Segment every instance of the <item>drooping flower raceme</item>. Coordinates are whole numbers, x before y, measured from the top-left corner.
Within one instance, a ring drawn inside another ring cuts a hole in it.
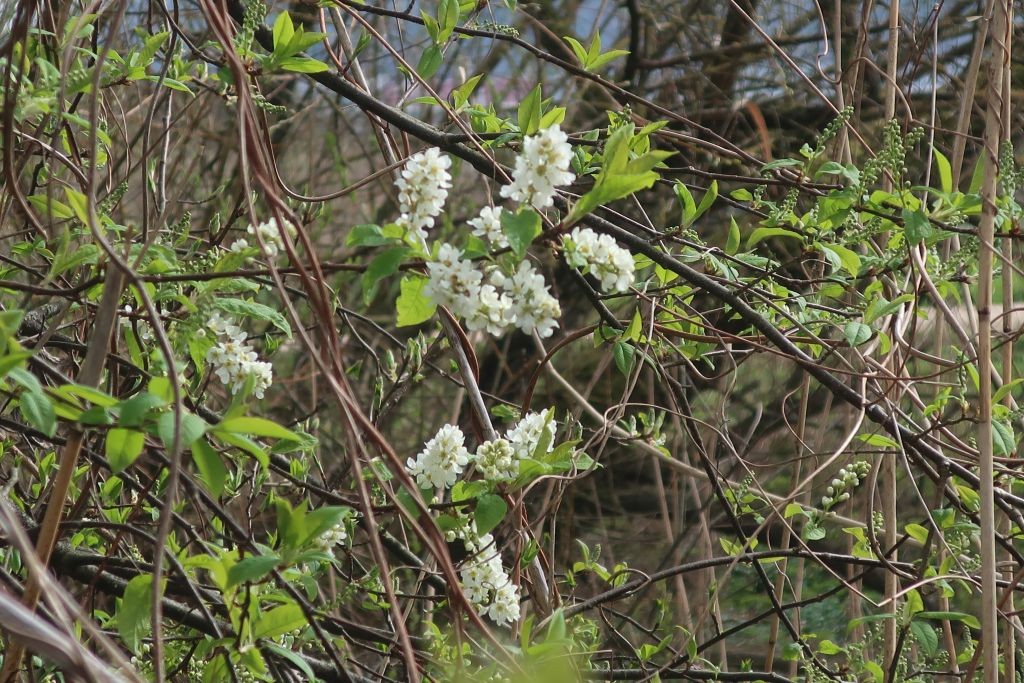
[[[415,477],[420,487],[451,488],[470,460],[470,454],[464,446],[464,435],[458,427],[444,424],[433,438],[426,442],[424,449],[414,458],[408,458],[407,469],[411,475]]]
[[[515,326],[529,334],[536,330],[541,337],[549,337],[558,324],[557,319],[561,313],[559,303],[549,292],[543,277],[527,262],[522,262],[515,273],[508,277],[495,267],[485,283],[483,273],[475,269],[471,261],[462,258],[462,251],[446,242],[440,246],[436,259],[427,264],[429,280],[423,292],[436,303],[449,308],[454,315],[464,318],[468,330],[486,330],[489,334],[498,335]]]
[[[433,226],[435,217],[440,214],[451,186],[451,177],[448,171],[452,161],[437,148],[429,148],[410,157],[396,182],[396,186],[399,191],[399,207],[401,215],[397,222],[409,232],[416,235],[425,246],[427,237],[426,229]]]
[[[505,571],[499,554],[493,546],[493,538],[489,533],[477,538],[475,543],[467,543],[467,547],[478,554],[466,562],[459,572],[463,590],[468,600],[473,603],[479,613],[488,617],[500,626],[519,619],[520,613],[520,597],[519,590]]]
[[[469,225],[473,227],[473,234],[488,242],[493,248],[504,248],[510,246],[502,229],[500,218],[501,214],[501,207],[483,207],[477,217],[468,221]]]
[[[272,364],[260,360],[257,353],[246,343],[244,331],[232,322],[223,318],[218,312],[214,312],[207,321],[207,327],[220,339],[207,353],[206,359],[214,369],[214,373],[233,395],[239,393],[251,377],[253,384],[253,395],[259,399],[263,398],[265,390],[271,386],[273,379]]]
[[[573,267],[584,269],[600,281],[602,289],[609,292],[626,292],[634,281],[635,271],[634,261],[629,250],[621,247],[608,235],[600,235],[591,229],[576,227],[564,242],[566,259]]]
[[[498,271],[491,278],[492,283],[504,290],[511,303],[511,314],[513,321],[523,332],[530,334],[535,330],[542,339],[551,336],[561,314],[559,301],[549,293],[547,285],[542,275],[538,273],[528,261],[524,260],[519,265],[515,273],[508,277]]]
[[[516,160],[513,172],[512,183],[501,188],[501,196],[542,209],[552,205],[556,188],[572,183],[576,176],[569,169],[573,156],[573,152],[567,136],[558,126],[554,125],[542,130],[535,135],[524,137],[522,150]]]

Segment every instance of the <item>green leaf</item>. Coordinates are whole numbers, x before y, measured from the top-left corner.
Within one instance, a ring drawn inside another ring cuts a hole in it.
[[[739,250],[741,239],[740,230],[735,218],[730,217],[730,226],[725,249],[726,254],[730,255],[735,255]]]
[[[327,71],[331,68],[325,63],[316,59],[305,57],[288,57],[278,61],[278,66],[283,70],[300,73],[318,73]]]
[[[148,392],[142,392],[118,404],[119,416],[118,423],[121,427],[134,428],[141,426],[150,411],[165,406],[166,402],[160,397]]]
[[[281,561],[280,557],[274,554],[254,555],[246,557],[235,564],[228,570],[228,588],[247,582],[254,582],[260,580],[276,568]]]
[[[310,666],[298,653],[275,644],[269,641],[261,646],[275,655],[287,660],[304,674],[309,683],[314,683],[319,680]]]
[[[457,26],[460,14],[460,9],[458,0],[441,0],[438,10],[437,22],[439,26],[440,30],[438,38],[438,42],[444,42],[450,37],[453,31]]]
[[[183,409],[181,416],[180,424],[181,428],[180,446],[182,449],[187,448],[204,434],[208,426],[201,418]],[[166,448],[170,450],[173,446],[175,416],[173,411],[161,414],[157,424],[157,433]]]
[[[935,656],[938,651],[939,641],[938,636],[934,628],[920,621],[915,621],[910,624],[910,629],[913,634],[918,645],[921,649],[923,655],[930,658]]]
[[[520,209],[516,214],[503,209],[500,220],[503,232],[518,259],[522,260],[533,241],[542,231],[540,215],[530,209]]]
[[[923,611],[915,614],[915,619],[945,620],[962,622],[971,628],[980,629],[981,625],[978,619],[973,615],[960,612],[944,611]]]
[[[149,574],[143,574],[133,578],[128,582],[116,612],[115,619],[118,632],[121,638],[133,652],[139,652],[141,640],[150,631],[151,597],[153,577]]]
[[[493,530],[502,520],[505,516],[508,510],[507,505],[504,500],[500,496],[492,494],[487,494],[480,497],[477,502],[474,513],[474,518],[479,534],[483,535]]]
[[[397,326],[401,327],[418,325],[430,319],[436,311],[436,304],[423,291],[428,282],[427,278],[416,275],[407,275],[401,279],[400,288],[400,294],[396,300],[397,320]]]
[[[343,522],[344,518],[349,514],[350,509],[343,506],[323,506],[308,513],[305,518],[305,537],[300,543],[308,543],[318,538],[331,528]]]
[[[29,424],[48,436],[53,436],[56,431],[56,415],[53,404],[47,395],[43,391],[29,390],[21,393],[19,400],[19,411]]]
[[[906,208],[902,210],[902,218],[904,222],[906,239],[909,244],[914,245],[930,239],[935,233],[935,231],[926,215],[920,210],[911,210]]]
[[[284,316],[271,307],[256,302],[239,299],[214,299],[213,307],[237,317],[250,318],[268,322],[285,334],[289,339],[293,335],[290,325]]]
[[[105,454],[112,471],[117,473],[129,467],[138,457],[142,451],[145,443],[145,433],[132,429],[114,428],[108,431],[105,444]]]
[[[524,135],[532,135],[538,131],[541,117],[541,87],[539,83],[523,100],[518,109],[518,115],[517,119],[520,130]]]
[[[938,149],[933,146],[932,149],[939,175],[940,181],[940,189],[947,194],[953,192],[952,172],[950,162],[946,156],[941,153]]]
[[[427,47],[422,54],[416,68],[416,72],[424,79],[429,79],[437,72],[441,65],[443,60],[443,56],[440,48],[435,43]]]
[[[353,227],[349,232],[346,239],[346,245],[352,247],[362,246],[366,247],[371,246],[380,246],[393,244],[395,240],[389,237],[385,236],[380,226],[373,224],[361,224]]]
[[[906,533],[919,543],[923,544],[926,542],[928,535],[928,529],[920,524],[912,523],[905,525],[905,529]]]
[[[766,227],[761,227],[754,230],[749,237],[747,241],[747,248],[749,249],[765,239],[776,237],[788,237],[802,240],[804,238],[798,233],[784,228]]]
[[[992,422],[992,428],[993,449],[996,456],[1008,456],[1013,455],[1016,449],[1015,436],[1012,425],[1008,421],[1000,419],[994,419]]]
[[[617,368],[624,376],[628,377],[635,363],[635,349],[631,344],[621,341],[616,341],[613,347],[613,357]]]
[[[275,20],[273,27],[273,41],[275,54],[283,54],[283,50],[290,42],[294,34],[294,25],[287,11],[284,11],[279,14]]]
[[[200,439],[192,443],[191,453],[200,478],[214,498],[219,498],[223,493],[227,477],[227,470],[216,450],[206,441],[206,440]]]
[[[222,432],[280,439],[301,440],[298,435],[284,427],[270,420],[258,417],[245,416],[241,417],[227,418],[213,428],[215,432]]]
[[[363,291],[364,302],[369,304],[378,282],[398,271],[399,267],[411,251],[407,246],[396,246],[384,250],[375,256],[368,266],[361,280]]]
[[[856,321],[851,321],[844,326],[844,336],[850,347],[854,348],[867,342],[871,338],[873,331],[871,327],[863,323]]]

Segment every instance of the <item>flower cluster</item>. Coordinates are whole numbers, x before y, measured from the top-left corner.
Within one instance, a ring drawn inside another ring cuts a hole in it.
[[[826,510],[849,500],[853,491],[866,479],[871,467],[867,461],[859,461],[846,468],[839,469],[837,478],[832,480],[826,490],[826,494],[821,500],[821,507]]]
[[[407,468],[411,475],[415,477],[420,487],[449,488],[454,485],[458,476],[470,461],[470,455],[464,445],[464,435],[458,427],[451,425],[444,425],[433,438],[426,443],[424,449],[414,458],[408,458]]]
[[[437,258],[427,264],[429,281],[424,291],[434,302],[450,309],[452,313],[465,319],[467,328],[471,330],[484,330],[493,335],[498,335],[515,326],[530,335],[534,330],[543,338],[552,334],[561,313],[559,303],[549,292],[543,276],[535,271],[530,262],[522,261],[513,275],[507,275],[494,268],[485,281],[484,273],[476,269],[468,259],[462,259],[462,251],[447,242],[439,248]]]
[[[510,246],[502,229],[500,218],[501,214],[501,208],[487,206],[482,209],[477,217],[467,222],[473,229],[473,234],[488,242],[493,248],[505,248]]]
[[[508,440],[503,438],[499,438],[492,441],[486,441],[478,447],[474,459],[477,470],[487,481],[508,481],[514,479],[518,473],[519,455]]]
[[[255,246],[259,246],[266,258],[274,258],[285,248],[284,239],[282,232],[276,219],[272,217],[270,219],[257,225],[248,225],[246,232],[256,238]],[[235,241],[230,247],[231,252],[239,253],[250,247],[248,240],[241,238]],[[293,238],[297,233],[295,226],[290,223],[285,223],[285,231]]]
[[[466,540],[467,549],[475,555],[463,565],[459,573],[463,590],[468,600],[473,603],[479,613],[490,618],[498,625],[503,625],[517,620],[520,616],[520,596],[519,589],[504,570],[500,555],[494,546],[493,537],[489,534]]]
[[[569,169],[573,156],[572,148],[568,143],[568,136],[555,124],[535,134],[524,138],[522,151],[516,160],[512,178],[512,184],[501,187],[501,196],[542,209],[552,205],[556,188],[572,183],[576,176]]]
[[[577,268],[584,269],[600,281],[602,289],[609,292],[626,292],[634,281],[635,266],[631,253],[617,244],[613,238],[607,235],[599,235],[591,229],[578,227],[573,229],[569,236],[564,242],[566,258],[569,264]]]
[[[546,448],[541,455],[551,452],[554,447],[555,424],[553,407],[537,413],[529,413],[507,432],[506,436],[516,454],[517,459],[531,458],[535,455],[542,441],[546,441]]]
[[[251,377],[253,383],[253,395],[259,399],[263,398],[265,390],[272,384],[273,376],[271,363],[260,361],[257,353],[246,342],[244,332],[237,325],[214,312],[207,321],[207,327],[220,339],[207,353],[206,360],[214,367],[214,373],[233,395],[239,393]]]
[[[348,537],[347,530],[344,523],[340,523],[334,525],[322,534],[318,540],[317,545],[325,552],[329,552],[337,545],[344,543]]]
[[[416,235],[425,246],[427,236],[426,229],[434,226],[434,218],[441,212],[451,186],[451,177],[448,171],[452,161],[437,148],[429,148],[410,157],[396,182],[396,186],[399,191],[399,207],[401,215],[397,222],[408,231]]]

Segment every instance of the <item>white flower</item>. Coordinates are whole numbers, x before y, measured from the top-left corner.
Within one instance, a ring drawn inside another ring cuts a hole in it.
[[[495,590],[495,594],[492,602],[485,612],[496,624],[502,625],[518,620],[520,616],[520,600],[519,589],[510,579]]]
[[[317,545],[326,552],[330,552],[334,546],[344,543],[348,537],[347,530],[344,523],[340,523],[333,526],[323,533],[318,540]]]
[[[274,258],[285,248],[284,237],[276,219],[272,217],[270,219],[257,225],[248,225],[246,232],[257,238],[257,243],[267,258]],[[244,239],[238,239],[231,245],[230,251],[237,253],[249,247],[248,241]],[[293,238],[297,233],[295,226],[290,223],[285,223],[285,231]]]
[[[522,151],[516,160],[511,184],[501,187],[501,196],[542,209],[552,205],[556,188],[572,183],[576,176],[569,169],[573,156],[572,148],[568,143],[567,135],[561,131],[558,125],[553,125],[533,135],[524,138]]]
[[[524,260],[519,265],[515,273],[510,277],[497,272],[491,279],[494,284],[504,289],[507,296],[511,303],[511,311],[510,322],[527,334],[531,334],[535,329],[543,339],[551,336],[561,314],[559,302],[550,294],[543,276],[535,271],[531,264]]]
[[[215,310],[210,315],[207,320],[207,326],[217,337],[227,337],[234,340],[240,341],[244,341],[245,337],[244,331],[231,320],[223,317],[220,312]]]
[[[516,620],[520,617],[519,590],[503,568],[500,556],[496,550],[489,549],[493,542],[489,534],[479,538],[478,548],[488,549],[467,561],[460,571],[460,578],[464,594],[480,614],[487,616],[500,626]]]
[[[447,170],[451,165],[451,160],[437,148],[429,148],[410,157],[396,182],[396,186],[399,191],[399,207],[401,215],[397,223],[418,237],[425,246],[427,236],[426,229],[434,226],[434,218],[441,213],[445,201],[451,184],[451,177]]]
[[[263,398],[265,390],[272,384],[273,376],[271,364],[259,360],[256,352],[241,339],[231,338],[210,348],[207,354],[207,360],[214,368],[214,373],[233,395],[240,392],[250,377],[253,379],[253,393],[256,398]]]
[[[507,239],[502,230],[500,218],[501,214],[501,207],[484,207],[480,212],[478,217],[468,221],[468,224],[474,228],[473,234],[487,241],[492,247],[499,248],[505,248],[509,246]]]
[[[569,264],[577,268],[584,269],[600,281],[602,289],[609,292],[626,292],[633,283],[635,271],[635,266],[631,253],[617,244],[613,238],[607,235],[598,235],[593,229],[576,227],[564,242],[566,258]]]
[[[491,481],[508,481],[514,479],[518,473],[519,454],[507,439],[499,438],[493,441],[486,441],[478,447],[475,457],[475,464],[477,469],[484,478]]]
[[[408,458],[407,469],[416,479],[420,487],[449,488],[454,485],[458,476],[469,462],[469,454],[464,445],[464,435],[458,427],[444,424],[433,438],[426,443],[424,449],[414,458]]]
[[[506,437],[519,459],[532,457],[539,446],[543,437],[547,440],[547,448],[545,452],[550,452],[554,446],[555,424],[553,417],[553,409],[549,408],[539,413],[530,413],[525,416],[511,429],[507,432]]]
[[[500,294],[493,285],[487,284],[482,286],[471,296],[462,296],[456,303],[456,312],[465,317],[467,328],[472,331],[477,330],[486,330],[489,334],[496,335],[502,334],[510,322],[510,313],[513,305],[511,300],[502,293]]]
[[[446,242],[439,247],[437,259],[427,264],[429,280],[423,292],[439,305],[452,309],[454,313],[459,314],[456,309],[461,307],[457,305],[462,299],[472,300],[477,298],[483,277],[479,271],[475,270],[471,261],[461,258],[463,251]]]

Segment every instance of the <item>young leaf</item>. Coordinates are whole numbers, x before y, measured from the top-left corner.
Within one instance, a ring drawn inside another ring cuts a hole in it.
[[[105,445],[105,454],[112,471],[117,473],[125,469],[133,463],[143,450],[145,439],[145,434],[133,429],[113,428],[107,434]]]
[[[542,230],[540,216],[534,211],[530,209],[520,209],[516,214],[503,209],[501,213],[501,222],[502,230],[518,259],[523,259],[529,246]]]
[[[430,319],[436,311],[436,305],[423,291],[428,282],[427,278],[416,275],[406,275],[400,282],[400,294],[396,301],[397,317],[397,325],[401,327],[418,325]]]
[[[486,494],[478,499],[474,514],[474,518],[479,534],[483,535],[493,530],[501,521],[507,512],[507,504],[500,496],[492,494]]]

